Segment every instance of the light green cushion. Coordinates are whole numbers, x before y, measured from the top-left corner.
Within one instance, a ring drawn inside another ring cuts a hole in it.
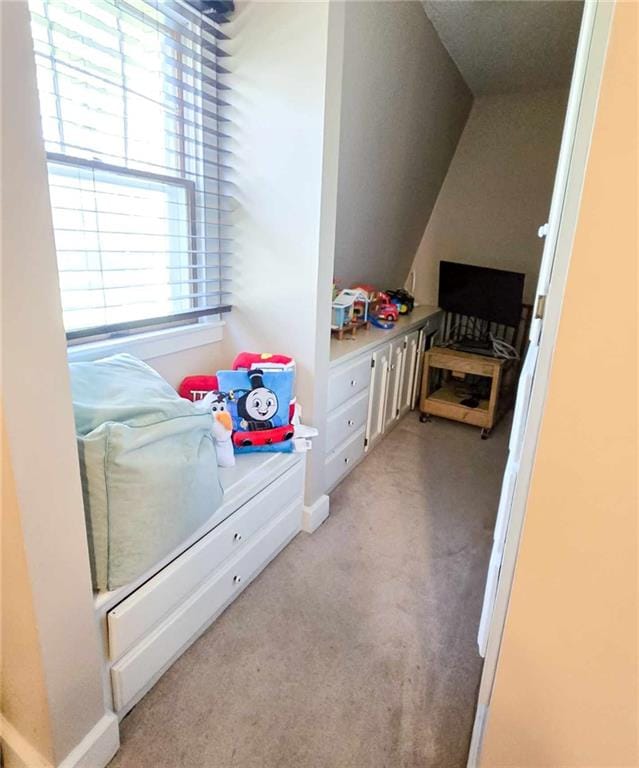
[[[172,551],[214,514],[222,499],[215,450],[211,434],[212,416],[198,411],[192,403],[180,397],[164,379],[146,364],[129,355],[117,355],[97,362],[70,364],[73,400],[94,584],[96,590],[113,589],[135,579]]]

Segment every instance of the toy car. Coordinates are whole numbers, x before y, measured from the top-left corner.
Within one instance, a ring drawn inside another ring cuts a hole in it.
[[[390,302],[398,306],[399,313],[403,315],[412,312],[414,305],[414,298],[406,289],[399,289],[395,290],[387,290],[386,292],[389,298]]]
[[[399,308],[395,304],[388,302],[382,302],[376,307],[375,316],[379,319],[388,322],[396,322],[399,317]]]

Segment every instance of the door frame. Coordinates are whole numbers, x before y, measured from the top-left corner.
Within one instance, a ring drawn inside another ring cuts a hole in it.
[[[543,416],[554,351],[578,218],[592,135],[594,127],[611,26],[616,2],[608,0],[585,0],[581,28],[575,61],[549,218],[547,239],[555,241],[555,248],[552,275],[545,300],[537,364],[532,387],[529,410],[523,434],[521,459],[516,481],[495,602],[488,638],[467,765],[472,768],[479,765],[484,731],[490,704],[513,581],[539,433]],[[535,314],[539,313],[540,304],[536,300]]]

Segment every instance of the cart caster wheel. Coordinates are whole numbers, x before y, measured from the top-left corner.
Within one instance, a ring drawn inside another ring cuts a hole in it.
[[[422,423],[426,423],[431,421],[431,417],[430,414],[421,413],[420,418],[420,422]]]
[[[482,440],[487,440],[490,435],[492,430],[490,429],[483,428],[481,431],[480,436]]]

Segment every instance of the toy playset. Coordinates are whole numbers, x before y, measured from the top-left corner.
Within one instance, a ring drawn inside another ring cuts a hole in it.
[[[332,305],[331,332],[341,339],[346,331],[354,335],[358,329],[369,327],[369,308],[370,300],[367,292],[358,288],[341,290],[333,299]]]
[[[369,284],[357,284],[352,288],[334,292],[332,308],[332,333],[341,340],[348,329],[354,336],[357,328],[371,324],[381,329],[391,329],[397,321],[401,315],[409,314],[414,309],[414,297],[404,289],[381,291]]]

